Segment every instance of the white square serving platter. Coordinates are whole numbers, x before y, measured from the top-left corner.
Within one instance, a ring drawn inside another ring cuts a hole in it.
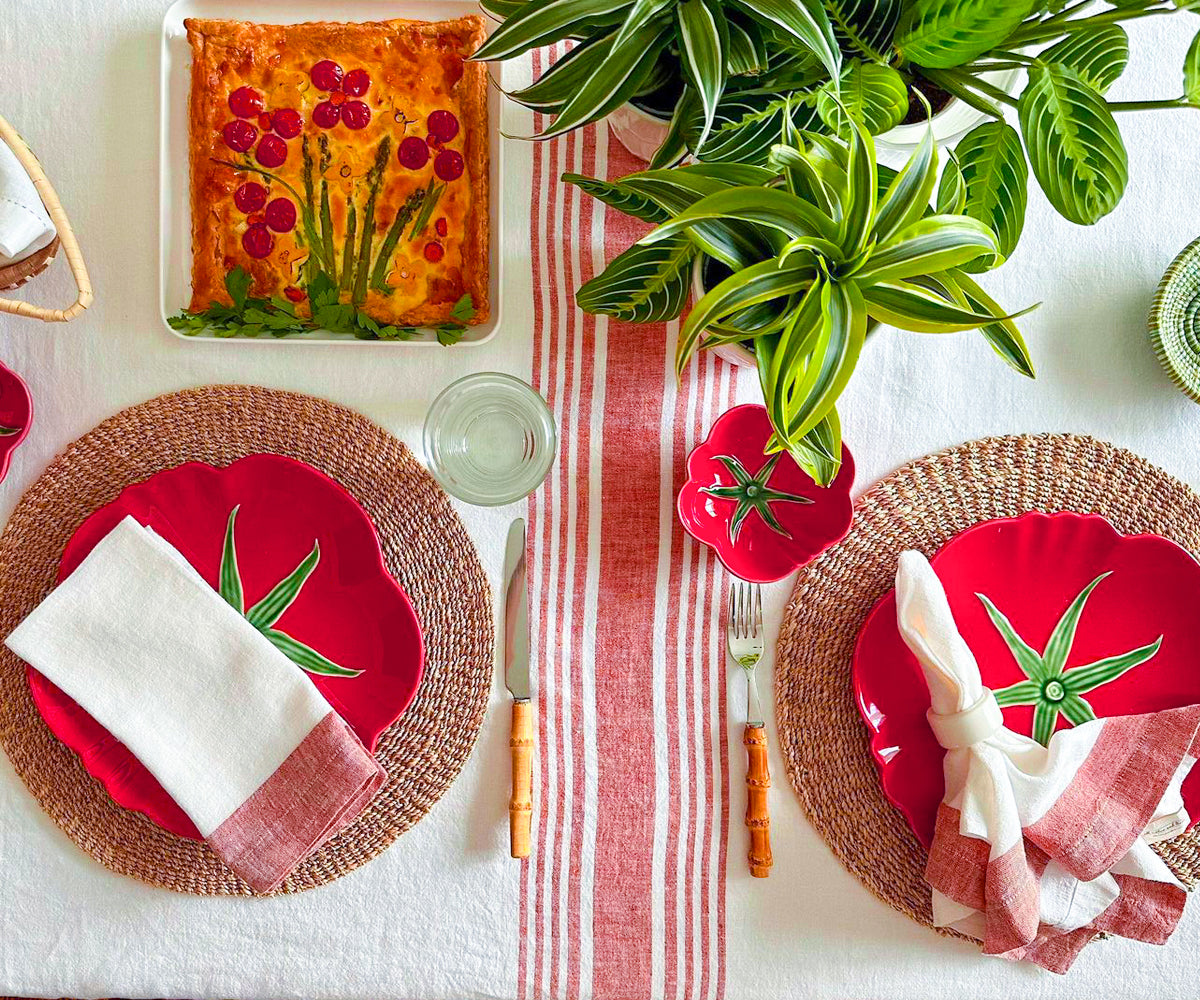
[[[384,4],[376,0],[185,0],[178,0],[166,11],[161,38],[160,177],[160,311],[165,328],[175,336],[191,341],[218,341],[222,343],[322,343],[393,348],[438,346],[433,330],[407,341],[365,341],[348,334],[318,330],[282,337],[219,337],[207,332],[191,336],[172,329],[166,321],[190,302],[192,258],[188,144],[188,105],[190,89],[191,56],[183,21],[190,17],[242,20],[281,24],[311,21],[367,21],[400,18],[439,21],[481,12],[475,0],[401,0]],[[489,87],[490,210],[490,319],[481,325],[469,327],[457,347],[479,345],[491,339],[499,328],[502,306],[502,236],[505,226],[501,181],[503,144],[500,139],[500,92],[495,86]],[[493,73],[502,73],[502,67],[493,67]]]

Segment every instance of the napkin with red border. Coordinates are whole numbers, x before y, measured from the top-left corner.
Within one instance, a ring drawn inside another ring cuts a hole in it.
[[[127,516],[7,638],[7,646],[62,689],[137,756],[192,820],[219,857],[258,893],[275,890],[300,861],[359,815],[387,775],[306,675],[206,583],[178,551],[156,534]]]
[[[925,556],[914,551],[900,556],[896,584],[898,619],[901,634],[921,665],[931,696],[930,725],[946,753],[944,760],[945,796],[939,808],[925,876],[933,891],[933,923],[961,931],[981,941],[985,954],[1032,962],[1059,974],[1067,971],[1084,946],[1102,932],[1158,945],[1167,941],[1182,914],[1187,892],[1148,843],[1166,831],[1178,832],[1188,824],[1178,789],[1200,752],[1200,705],[1135,716],[1102,718],[1056,732],[1046,747],[1005,727],[995,697],[983,685],[976,660],[957,630],[943,587]]]

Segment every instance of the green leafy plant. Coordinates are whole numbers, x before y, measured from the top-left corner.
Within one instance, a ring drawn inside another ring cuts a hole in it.
[[[1003,256],[992,228],[962,213],[966,193],[960,189],[935,210],[930,204],[937,174],[937,151],[929,134],[899,172],[877,166],[872,136],[850,116],[847,141],[785,127],[785,140],[771,148],[770,167],[704,163],[636,173],[613,183],[569,174],[565,178],[613,206],[656,225],[653,230],[577,291],[580,308],[634,322],[662,322],[682,315],[692,266],[698,257],[709,259],[727,272],[689,311],[679,334],[676,367],[681,374],[698,349],[736,342],[752,346],[773,431],[768,454],[786,449],[819,484],[831,483],[841,463],[840,426],[834,404],[851,377],[868,333],[880,322],[916,332],[941,333],[978,328],[996,353],[1023,375],[1033,376],[1033,367],[1013,314],[999,307],[963,268]]]
[[[1072,602],[1053,630],[1043,652],[1039,654],[1020,637],[1006,616],[984,595],[976,594],[1027,679],[994,692],[1000,706],[1034,705],[1033,738],[1045,746],[1050,740],[1060,713],[1073,725],[1079,725],[1097,717],[1083,696],[1153,658],[1161,647],[1162,635],[1154,642],[1128,652],[1067,669],[1066,664],[1071,652],[1078,624],[1090,593],[1111,573],[1107,572],[1095,578]]]
[[[656,158],[656,166],[670,163],[711,140],[731,158],[727,134],[732,117],[759,116],[760,121],[776,118],[781,109],[762,97],[840,74],[841,54],[828,15],[817,0],[482,0],[485,10],[504,21],[473,57],[480,60],[507,60],[543,46],[572,39],[579,43],[529,86],[508,95],[535,111],[557,117],[538,137],[546,139],[597,120],[629,101],[645,100],[665,93],[674,112],[670,134]],[[779,121],[770,122],[772,134],[778,135]]]
[[[237,560],[235,540],[235,524],[240,504],[231,510],[228,518],[219,573],[219,593],[238,613],[242,615],[278,649],[304,670],[321,675],[345,677],[358,677],[363,671],[341,666],[274,626],[298,596],[308,578],[317,567],[320,557],[319,543],[315,542],[311,551],[290,574],[278,583],[259,601],[247,610],[245,604],[243,587]]]
[[[779,459],[778,453],[766,459],[759,471],[753,475],[748,472],[740,460],[733,456],[719,455],[715,458],[723,464],[736,481],[733,485],[704,487],[701,491],[716,498],[736,501],[736,507],[729,524],[729,535],[731,543],[736,542],[746,518],[752,511],[756,511],[765,524],[778,534],[791,538],[790,534],[780,523],[771,509],[771,503],[788,502],[803,504],[814,503],[809,497],[770,488],[770,480]]]

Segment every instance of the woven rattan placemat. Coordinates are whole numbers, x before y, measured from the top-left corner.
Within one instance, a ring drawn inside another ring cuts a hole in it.
[[[1187,486],[1136,455],[1089,437],[1070,435],[1027,435],[983,439],[912,462],[883,479],[860,498],[848,537],[801,572],[784,613],[775,665],[778,735],[789,778],[810,821],[844,865],[876,896],[921,923],[931,927],[930,892],[922,877],[926,855],[901,813],[885,799],[869,749],[867,731],[852,698],[851,658],[858,633],[874,603],[893,586],[897,554],[910,547],[931,555],[955,534],[980,521],[1037,510],[1104,514],[1121,533],[1156,533],[1173,539],[1193,553],[1200,552],[1200,497]],[[1200,876],[1200,839],[1194,831],[1158,847],[1172,869],[1191,886]]]
[[[427,813],[465,764],[481,725],[491,681],[493,616],[488,583],[471,542],[447,498],[403,443],[358,413],[313,397],[249,386],[209,386],[159,397],[118,413],[69,446],[25,493],[0,537],[0,635],[6,635],[52,588],[63,548],[80,522],[128,485],[189,460],[224,466],[250,453],[271,452],[290,456],[324,471],[357,498],[376,525],[387,566],[412,599],[427,643],[425,671],[415,702],[381,738],[375,754],[388,772],[388,781],[359,818],[300,865],[279,891],[294,892],[328,883],[373,858]],[[112,870],[172,890],[209,895],[252,894],[204,844],[169,834],[140,813],[119,808],[73,754],[53,736],[32,703],[22,660],[0,646],[0,743],[28,788],[55,822],[85,851]]]

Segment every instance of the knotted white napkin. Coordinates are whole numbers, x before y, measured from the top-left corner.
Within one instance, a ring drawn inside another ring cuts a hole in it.
[[[221,858],[258,892],[275,889],[298,862],[360,813],[386,774],[306,675],[220,597],[169,543],[127,516],[7,638],[7,646],[62,689],[137,756],[182,808]]]
[[[928,720],[946,754],[944,760],[945,795],[939,809],[925,878],[933,889],[934,924],[952,927],[982,941],[984,953],[1031,961],[1057,972],[1066,972],[1082,948],[1100,932],[1163,944],[1175,927],[1185,902],[1185,890],[1141,835],[1159,816],[1178,820],[1180,784],[1196,760],[1200,705],[1139,716],[1098,719],[1055,733],[1046,747],[1005,727],[993,694],[983,686],[976,660],[956,628],[943,587],[923,554],[907,551],[900,556],[896,581],[897,615],[902,637],[920,663],[932,697]]]
[[[6,143],[0,140],[0,267],[22,260],[53,241],[56,231],[31,179]]]

